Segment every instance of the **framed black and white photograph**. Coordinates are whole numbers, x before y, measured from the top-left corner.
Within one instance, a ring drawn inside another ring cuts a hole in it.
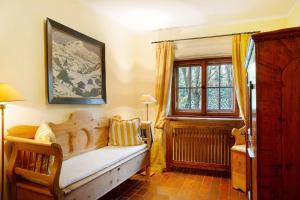
[[[50,104],[105,104],[106,102],[105,53],[105,44],[59,23],[51,19],[47,19],[47,56],[48,78],[48,99]]]

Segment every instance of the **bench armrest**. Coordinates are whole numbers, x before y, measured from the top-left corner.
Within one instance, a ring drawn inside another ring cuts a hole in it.
[[[232,135],[233,135],[235,139],[235,144],[233,145],[241,145],[246,143],[245,138],[246,129],[245,126],[239,129],[233,128],[232,131]]]
[[[147,148],[150,149],[151,149],[153,141],[152,132],[151,128],[152,122],[150,121],[142,121],[141,124],[141,129],[145,131],[146,133],[146,138],[143,138],[143,140],[147,142]]]
[[[7,136],[5,141],[11,142],[13,146],[11,157],[10,156],[7,172],[8,178],[11,183],[14,184],[20,179],[23,178],[34,183],[42,185],[47,186],[49,190],[54,196],[58,196],[61,194],[59,186],[59,179],[63,158],[62,150],[59,144],[55,143],[44,143],[40,142],[30,139],[21,138],[12,136]]]
[[[30,144],[44,146],[51,146],[51,143],[43,142],[31,139],[24,138],[12,136],[6,136],[5,139],[6,141],[14,143],[19,143]]]

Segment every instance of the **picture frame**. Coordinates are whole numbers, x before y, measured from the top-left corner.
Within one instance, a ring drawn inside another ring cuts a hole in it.
[[[53,104],[106,104],[106,85],[105,62],[105,44],[95,39],[81,33],[57,22],[51,19],[47,18],[46,22],[47,46],[47,60],[48,94],[48,103]]]

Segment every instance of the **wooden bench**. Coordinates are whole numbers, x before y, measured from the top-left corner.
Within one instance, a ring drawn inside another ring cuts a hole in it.
[[[239,189],[245,192],[246,192],[246,151],[245,136],[240,133],[244,131],[245,130],[233,129],[232,134],[233,134],[235,138],[235,143],[233,147],[232,145],[231,152],[231,179],[232,187],[236,189]]]
[[[150,157],[151,139],[150,122],[142,122],[141,129],[145,131],[147,137],[143,139],[146,144],[144,148],[96,172],[94,172],[64,187],[60,186],[62,169],[66,162],[73,162],[77,158],[82,158],[92,152],[107,148],[108,149],[109,119],[95,120],[89,112],[78,112],[72,113],[68,121],[61,124],[56,124],[50,123],[49,125],[55,134],[56,138],[56,143],[44,143],[33,140],[36,131],[38,127],[34,126],[19,126],[9,129],[5,140],[13,144],[13,150],[9,161],[8,172],[8,178],[11,184],[12,194],[12,198],[19,200],[70,199],[74,200],[95,199],[99,198],[139,171],[146,170],[147,177],[149,177]],[[52,159],[53,163],[52,168],[48,167]],[[86,163],[79,163],[75,168],[81,165]],[[115,147],[120,149],[123,147]]]

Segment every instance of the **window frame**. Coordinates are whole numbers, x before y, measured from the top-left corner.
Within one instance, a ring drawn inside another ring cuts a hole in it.
[[[177,116],[190,117],[239,117],[239,110],[235,93],[234,80],[233,81],[233,90],[234,108],[233,112],[207,112],[207,88],[206,84],[207,84],[206,80],[207,74],[207,66],[211,64],[232,64],[232,57],[223,57],[221,58],[208,58],[202,59],[186,60],[182,60],[174,61],[174,65],[172,77],[171,98],[171,115]],[[195,66],[201,66],[201,111],[189,111],[179,110],[175,107],[178,105],[177,99],[178,92],[178,81],[177,83],[178,77],[177,68],[185,65],[189,68],[194,65]]]

